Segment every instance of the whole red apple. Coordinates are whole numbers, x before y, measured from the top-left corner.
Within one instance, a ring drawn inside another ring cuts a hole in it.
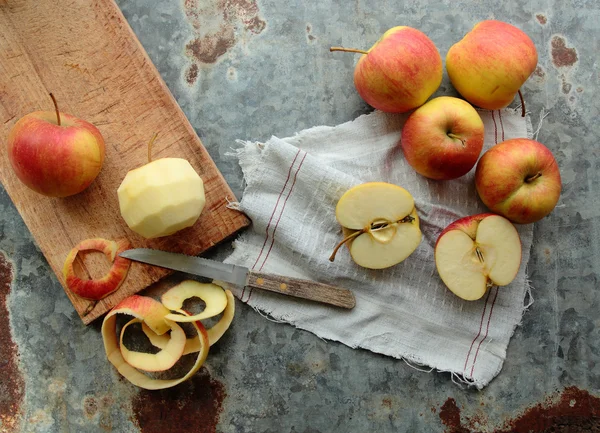
[[[477,191],[484,204],[493,211],[504,216],[513,222],[523,224],[536,222],[550,213],[556,205],[559,199],[561,191],[561,178],[558,165],[551,151],[544,145],[534,140],[522,138],[507,140],[493,147],[482,156],[476,168],[475,181]]]
[[[483,147],[484,137],[484,127],[482,119],[474,108],[467,102],[458,98],[444,96],[430,100],[411,114],[402,129],[401,144],[407,162],[420,174],[431,179],[444,180],[457,178],[469,172],[475,165]]]
[[[92,124],[68,114],[55,111],[38,111],[26,115],[16,122],[8,136],[8,156],[17,177],[29,188],[43,195],[54,197],[64,197],[76,194],[87,188],[98,175],[102,167],[105,155],[105,144],[100,131]]]
[[[434,43],[422,31],[406,26],[399,26],[386,31],[378,41],[367,51],[337,47],[332,47],[329,51],[349,51],[363,54],[355,67],[354,76],[355,87],[362,98],[371,106],[382,111],[394,113],[403,113],[420,106],[437,90],[441,83],[443,70],[441,57]]]
[[[498,109],[508,106],[513,100],[520,88],[536,68],[538,59],[536,47],[528,35],[518,28],[510,24],[495,20],[487,20],[476,24],[473,28],[463,39],[452,46],[447,53],[446,66],[450,80],[455,88],[465,99],[476,106],[491,110]]]

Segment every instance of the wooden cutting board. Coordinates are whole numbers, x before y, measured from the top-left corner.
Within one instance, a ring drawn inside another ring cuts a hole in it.
[[[0,180],[4,186],[83,321],[87,324],[102,315],[124,298],[143,289],[165,276],[169,271],[134,263],[120,289],[97,304],[89,314],[81,316],[90,303],[67,290],[61,268],[69,251],[82,240],[93,237],[112,239],[128,238],[134,247],[149,247],[195,255],[205,251],[249,224],[249,220],[241,213],[227,208],[227,200],[235,200],[233,194],[113,0],[0,0]],[[6,141],[13,124],[24,115],[37,110],[53,110],[50,91],[56,96],[61,110],[91,122],[99,128],[106,142],[106,158],[101,174],[85,192],[68,198],[47,198],[29,190],[15,176],[7,158]],[[147,163],[147,143],[156,131],[159,136],[153,147],[154,158],[181,157],[188,160],[204,180],[207,202],[200,220],[192,227],[169,237],[148,241],[130,231],[120,215],[116,191],[127,171]],[[100,253],[92,253],[77,261],[81,276],[97,278],[104,274],[111,264]]]

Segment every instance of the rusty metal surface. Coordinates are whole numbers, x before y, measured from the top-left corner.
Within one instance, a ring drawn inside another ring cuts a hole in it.
[[[212,350],[206,367],[191,381],[167,392],[141,392],[122,379],[105,359],[98,324],[84,328],[3,189],[0,193],[0,432],[326,432],[495,433],[600,432],[600,185],[600,116],[598,53],[600,49],[600,3],[595,0],[558,1],[424,0],[397,2],[386,0],[359,1],[279,2],[272,0],[118,0],[119,6],[238,197],[242,192],[241,172],[234,159],[226,156],[236,139],[264,140],[272,135],[285,136],[314,125],[342,123],[370,110],[355,92],[352,77],[356,56],[330,56],[328,46],[343,45],[367,48],[389,27],[404,24],[420,28],[434,40],[442,55],[478,21],[492,17],[514,23],[530,34],[539,51],[539,67],[523,88],[534,127],[547,112],[538,139],[554,149],[565,184],[561,201],[551,216],[536,224],[529,272],[535,300],[512,338],[502,372],[481,392],[456,387],[447,374],[418,372],[402,362],[323,340],[285,324],[272,323],[239,302],[233,327]],[[438,94],[453,94],[446,75]],[[227,254],[227,245],[214,253],[218,258]]]

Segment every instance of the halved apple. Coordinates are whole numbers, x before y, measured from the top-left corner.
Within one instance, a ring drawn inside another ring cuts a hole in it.
[[[63,268],[63,275],[66,281],[67,287],[74,293],[83,298],[97,301],[105,297],[116,290],[124,280],[128,272],[131,261],[118,255],[132,246],[126,238],[117,242],[100,238],[95,238],[82,241],[71,250],[67,256]],[[93,250],[102,252],[107,256],[112,263],[110,270],[105,276],[99,279],[91,280],[83,279],[77,276],[74,269],[73,264],[78,253],[85,251],[93,251]]]
[[[439,236],[435,246],[435,260],[438,273],[448,289],[464,300],[476,300],[481,298],[492,285],[503,286],[510,284],[516,276],[520,267],[521,259],[521,242],[516,228],[504,217],[489,213],[462,218],[449,225]]]
[[[419,220],[412,195],[402,187],[384,182],[372,182],[356,186],[347,191],[339,200],[336,209],[336,218],[342,227],[345,237],[336,247],[330,258],[332,262],[338,250],[344,243],[348,246],[352,259],[360,266],[372,269],[381,269],[393,266],[405,260],[418,246],[422,237],[419,225]]]

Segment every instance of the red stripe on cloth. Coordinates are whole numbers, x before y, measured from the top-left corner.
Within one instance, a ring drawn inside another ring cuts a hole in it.
[[[298,174],[300,171],[307,155],[306,151],[295,173],[293,182],[290,188],[290,190],[285,200],[280,214],[275,225],[271,238],[271,243],[269,249],[261,266],[259,269],[261,272],[264,266],[267,261],[274,244],[275,240],[275,236],[279,223],[284,212],[287,204],[287,202],[292,194],[294,187],[296,183]],[[246,303],[249,302],[251,296],[253,291],[251,287]]]
[[[494,114],[494,111],[491,112],[493,123],[494,121],[494,128],[495,140],[495,144],[498,144],[498,136],[497,125]]]
[[[482,344],[487,338],[488,334],[494,306],[497,298],[499,289],[498,286],[495,286],[496,291],[495,294],[491,307],[490,312],[487,323],[485,335],[483,339],[480,342],[477,348],[471,370],[470,375],[472,379],[474,371],[474,370],[480,348]]]
[[[501,110],[498,110],[498,114],[500,122],[501,130],[501,137],[502,141],[505,141],[505,137],[504,130],[503,122],[501,112]]]
[[[469,349],[465,362],[463,371],[463,375],[465,375],[467,368],[468,362],[473,348],[475,343],[480,336],[483,328],[483,324],[488,302],[490,295],[490,291],[488,291],[488,292],[481,317],[480,325],[479,330],[477,334],[473,340]]]
[[[286,180],[278,197],[270,218],[267,225],[266,230],[266,237],[260,252],[256,259],[256,260],[252,268],[254,270],[259,260],[263,253],[265,247],[269,238],[269,230],[274,216],[277,209],[279,205],[280,200],[290,179],[292,169],[299,155],[301,150],[299,149],[294,158],[289,168]],[[240,299],[243,299],[244,294],[246,289],[244,286]]]

